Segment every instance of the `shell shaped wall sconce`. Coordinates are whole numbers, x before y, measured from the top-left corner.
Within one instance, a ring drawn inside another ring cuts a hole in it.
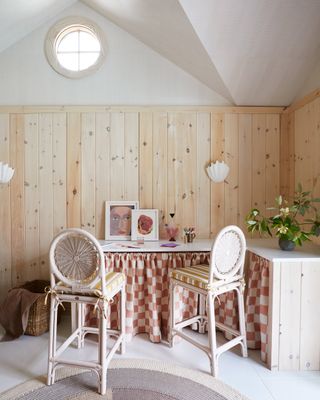
[[[0,162],[0,184],[5,184],[9,182],[13,176],[14,172],[14,169],[9,166],[9,165],[2,162]]]
[[[216,183],[223,182],[226,178],[230,170],[230,168],[223,160],[222,162],[216,161],[215,163],[211,163],[207,166],[206,170],[211,180]]]

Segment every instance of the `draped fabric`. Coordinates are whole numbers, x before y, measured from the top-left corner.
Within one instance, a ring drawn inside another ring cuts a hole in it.
[[[203,263],[208,265],[210,253],[106,253],[106,267],[107,271],[123,272],[126,276],[127,281],[126,286],[126,330],[127,340],[131,340],[133,336],[139,333],[148,333],[150,340],[156,343],[167,337],[168,332],[169,310],[169,277],[170,271],[174,268],[181,268],[192,265],[197,265]],[[177,319],[180,320],[189,318],[198,314],[198,296],[192,292],[181,288],[176,288],[175,297],[175,308],[177,312]],[[109,316],[109,326],[113,329],[118,329],[120,311],[119,306],[118,298],[116,297],[114,302],[111,306]],[[86,323],[91,326],[95,326],[97,322],[95,312],[91,309],[87,312],[86,319]]]
[[[268,317],[269,287],[269,277],[270,261],[250,252],[249,257],[250,262],[249,266],[248,283],[248,289],[246,301],[246,313],[247,343],[249,348],[254,349],[261,349],[261,358],[265,363],[267,360],[268,346],[268,337],[267,333]]]

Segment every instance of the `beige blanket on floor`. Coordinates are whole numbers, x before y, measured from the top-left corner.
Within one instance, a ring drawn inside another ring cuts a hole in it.
[[[12,340],[22,335],[25,331],[27,326],[29,313],[30,308],[35,301],[43,294],[39,293],[33,293],[28,290],[21,288],[16,288],[10,290],[5,300],[0,306],[0,323],[4,328],[6,332],[5,336],[0,341],[7,341]]]

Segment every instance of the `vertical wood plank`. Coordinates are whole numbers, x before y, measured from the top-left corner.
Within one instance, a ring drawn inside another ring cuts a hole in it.
[[[10,183],[0,185],[0,233],[1,231],[0,240],[0,302],[3,300],[8,290],[12,287],[11,272],[11,216],[10,193]],[[11,166],[10,157],[10,142],[9,119],[9,114],[0,114],[0,161],[7,163]]]
[[[296,188],[295,177],[295,113],[291,113],[289,116],[288,121],[289,143],[288,142],[289,152],[289,160],[288,179],[289,187],[288,198],[293,197]]]
[[[53,116],[53,172],[53,208],[54,212],[53,221],[53,234],[55,235],[67,227],[67,140],[66,113],[54,113]]]
[[[179,158],[182,162],[179,169],[179,179],[181,191],[180,192],[178,207],[182,209],[182,220],[184,225],[196,228],[196,219],[197,201],[196,197],[197,193],[197,185],[196,181],[197,177],[197,119],[195,113],[180,113],[178,118],[179,122],[178,126],[180,139],[176,146],[179,150]],[[182,144],[179,147],[179,142]]]
[[[124,134],[124,112],[112,112],[111,115],[111,121],[110,144],[111,157],[110,174],[111,196],[111,200],[124,200],[125,195],[124,178],[125,165],[124,156],[124,145],[125,141]]]
[[[320,322],[318,308],[320,301],[320,293],[319,289],[320,275],[320,266],[319,262],[310,262],[304,261],[302,264],[301,291],[301,320],[300,327],[301,331],[300,340],[300,370],[320,370]]]
[[[197,163],[197,194],[196,192],[197,204],[196,216],[197,224],[197,238],[206,238],[210,237],[210,206],[211,202],[210,180],[206,172],[206,168],[210,161],[211,155],[211,117],[210,113],[197,113],[197,153],[196,157]]]
[[[168,185],[167,189],[168,199],[168,208],[169,212],[175,214],[175,220],[179,223],[183,225],[185,221],[182,221],[182,210],[178,206],[178,198],[177,194],[178,188],[178,180],[177,182],[179,163],[176,146],[178,141],[177,134],[178,136],[177,127],[177,114],[173,113],[168,113],[168,168]]]
[[[245,234],[247,233],[247,228],[245,223],[245,219],[247,215],[252,207],[251,201],[252,197],[252,183],[251,179],[252,163],[252,114],[239,114],[239,184],[239,227],[242,228]]]
[[[265,167],[266,133],[266,116],[263,114],[254,114],[253,117],[253,133],[252,148],[254,149],[252,159],[252,201],[253,207],[258,208],[262,214],[265,214],[266,208],[266,184]]]
[[[225,216],[224,212],[225,202],[224,194],[225,192],[225,182],[217,183],[211,182],[211,215],[210,222],[211,230],[211,236],[215,235],[224,227],[225,223]],[[211,157],[212,161],[216,162],[217,160],[221,161],[225,161],[225,144],[224,121],[224,114],[216,113],[211,113]]]
[[[132,113],[125,113],[125,130],[124,134],[125,138],[124,143],[124,200],[138,200],[139,198],[139,153],[139,117],[138,113]]]
[[[39,173],[39,159],[38,155],[39,143],[39,131],[38,114],[27,114],[25,117],[25,217],[26,223],[25,230],[26,234],[25,239],[25,268],[23,272],[23,280],[31,280],[36,276],[40,276],[39,259]]]
[[[67,224],[69,228],[81,226],[80,214],[81,206],[81,133],[81,128],[80,113],[76,112],[70,112],[67,116]]]
[[[311,122],[312,114],[309,103],[302,108],[295,112],[295,129],[294,127],[295,135],[295,175],[296,187],[300,182],[304,190],[308,191],[312,189],[312,165],[310,147],[310,140],[312,128],[312,120]]]
[[[39,278],[48,280],[49,272],[48,251],[53,235],[53,184],[52,177],[53,163],[52,132],[53,128],[52,123],[52,113],[43,113],[39,115],[39,240],[40,274]]]
[[[154,171],[153,170],[153,117],[152,112],[140,112],[140,133],[139,154],[140,152],[139,161],[139,200],[140,208],[153,208],[153,184],[152,179]]]
[[[81,175],[81,227],[91,233],[95,235],[95,152],[95,112],[90,113],[83,113],[81,116],[81,158],[82,162]]]
[[[172,212],[168,209],[167,198],[167,170],[168,166],[167,163],[168,151],[167,130],[168,120],[166,112],[153,112],[153,152],[152,150],[153,157],[152,167],[153,175],[153,179],[152,186],[153,192],[152,196],[153,200],[152,207],[159,210],[160,236],[165,237],[163,230],[164,228],[164,224],[170,221],[169,214]]]
[[[283,197],[287,199],[291,196],[290,189],[290,176],[291,170],[290,165],[292,158],[290,158],[290,152],[291,148],[290,143],[292,139],[290,130],[291,124],[291,115],[294,113],[288,114],[282,114],[280,118],[281,119],[280,142],[280,193]]]
[[[265,160],[266,164],[265,168],[266,180],[266,186],[265,190],[266,196],[266,207],[274,207],[276,197],[279,196],[280,190],[279,181],[280,183],[279,161],[280,155],[279,118],[278,114],[268,114],[266,117],[266,149]],[[266,210],[266,215],[274,215],[274,211]]]
[[[238,114],[225,114],[225,157],[227,165],[229,165],[230,169],[229,175],[226,179],[225,192],[225,225],[234,224],[238,225],[239,215],[238,211],[239,179],[238,173],[239,163],[239,152],[238,148],[239,144],[238,127]]]
[[[105,236],[105,201],[110,200],[110,113],[96,113],[96,186],[96,237],[103,240]]]
[[[300,311],[301,285],[301,262],[281,262],[281,281],[280,304],[280,322],[281,320],[279,347],[279,370],[298,370],[300,362],[299,360],[300,344],[300,320],[301,316]],[[292,310],[294,310],[295,318],[292,318]]]
[[[281,280],[281,262],[269,262],[269,296],[268,313],[267,334],[268,338],[267,349],[267,363],[268,367],[272,370],[279,370],[279,351],[280,329],[280,302]]]
[[[24,150],[25,128],[24,115],[16,114],[12,114],[10,117],[10,162],[15,171],[13,178],[10,185],[11,211],[11,247],[12,251],[11,268],[12,269],[11,273],[13,285],[19,285],[23,282],[25,262],[25,188],[24,184],[25,168],[25,154]]]

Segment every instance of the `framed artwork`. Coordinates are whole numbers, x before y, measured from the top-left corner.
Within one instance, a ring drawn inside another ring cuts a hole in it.
[[[150,241],[159,239],[159,232],[158,209],[138,209],[136,210],[132,210],[132,240],[140,240],[138,239],[150,240]]]
[[[105,201],[105,240],[130,240],[131,238],[132,215],[132,211],[138,209],[139,205],[138,201]]]

